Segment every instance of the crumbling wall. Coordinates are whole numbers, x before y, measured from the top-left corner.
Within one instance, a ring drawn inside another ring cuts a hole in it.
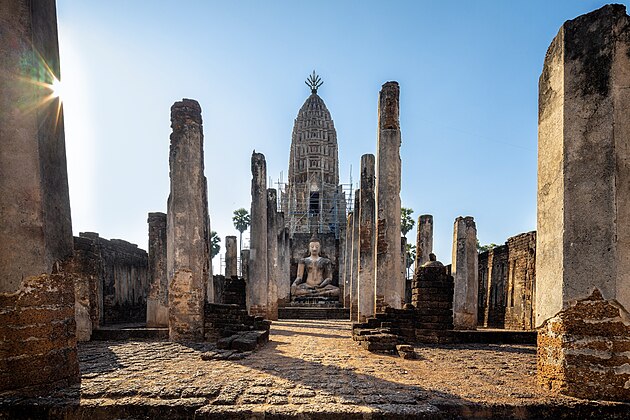
[[[19,289],[12,293],[0,293],[0,376],[0,391],[35,386],[44,386],[50,389],[78,382],[79,376],[75,331],[75,296],[72,286],[74,279],[72,275],[65,273],[52,273],[28,278],[23,281]]]
[[[479,254],[478,266],[479,274],[479,312],[478,316],[479,324],[485,327],[502,328],[517,330],[528,330],[534,328],[535,264],[536,256],[536,232],[532,231],[508,238],[505,244]]]
[[[508,239],[507,244],[509,251],[508,269],[509,268],[507,288],[506,292],[507,301],[505,313],[505,328],[526,330],[534,328],[534,313],[536,244],[536,232],[529,232],[512,237]]]
[[[79,277],[82,282],[87,282],[86,288],[90,304],[88,311],[94,327],[98,329],[98,325],[134,322],[142,322],[146,320],[146,302],[148,291],[148,256],[146,252],[135,245],[123,240],[115,239],[109,240],[102,238],[96,233],[84,232],[79,237],[75,237],[75,254],[72,272]]]
[[[545,322],[538,331],[538,382],[544,387],[580,398],[630,401],[630,320],[625,309],[615,301],[603,299],[600,291],[596,288],[590,297],[578,301]]]

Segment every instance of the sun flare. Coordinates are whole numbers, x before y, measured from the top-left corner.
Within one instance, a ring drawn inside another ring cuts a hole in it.
[[[63,84],[56,78],[55,78],[52,83],[51,88],[52,92],[52,96],[56,98],[57,97],[61,97],[59,98],[63,99]]]

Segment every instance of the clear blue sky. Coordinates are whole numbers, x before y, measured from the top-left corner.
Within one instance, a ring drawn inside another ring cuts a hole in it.
[[[458,215],[474,215],[481,243],[502,243],[510,236],[536,228],[537,83],[547,47],[564,21],[605,5],[604,1],[388,1],[215,1],[115,0],[101,1],[57,0],[70,188],[74,233],[97,230],[103,237],[126,239],[147,249],[147,211],[165,211],[169,189],[168,162],[171,104],[184,97],[199,100],[203,111],[206,167],[212,228],[222,237],[238,234],[231,222],[233,209],[250,206],[250,158],[253,148],[266,154],[269,175],[276,179],[287,170],[293,120],[309,92],[303,81],[314,68],[325,81],[319,92],[331,113],[338,133],[341,182],[349,182],[351,164],[353,181],[357,183],[360,155],[376,152],[377,97],[381,84],[392,79],[400,82],[403,174],[402,203],[414,209],[414,219],[425,212],[434,216],[434,249],[441,261],[450,262],[453,221]],[[407,237],[415,242],[415,229]]]

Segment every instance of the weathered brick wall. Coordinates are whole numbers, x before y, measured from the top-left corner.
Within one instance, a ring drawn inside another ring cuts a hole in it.
[[[536,232],[528,232],[509,238],[507,242],[509,250],[509,265],[506,312],[505,317],[505,327],[509,329],[525,329],[534,329],[535,273],[536,247]]]
[[[479,277],[479,300],[478,323],[481,326],[499,328],[503,328],[505,323],[506,297],[507,264],[509,251],[507,246],[503,245],[480,254],[478,263]]]
[[[236,277],[228,278],[222,275],[213,275],[213,281],[215,297],[215,303],[237,305],[245,307],[246,303],[246,284],[244,279]]]
[[[73,275],[63,273],[31,277],[24,280],[19,290],[12,293],[0,293],[0,391],[35,386],[41,386],[50,389],[79,381],[79,376],[75,331],[75,298],[72,285],[74,281]]]
[[[95,288],[98,295],[94,304],[90,304],[90,314],[95,326],[107,324],[134,322],[142,322],[146,320],[146,302],[148,291],[148,256],[146,252],[135,245],[119,239],[106,240],[95,233],[81,233],[79,237],[75,239],[75,254],[73,270],[78,276],[86,281],[90,281],[97,275],[96,285],[87,287],[92,291],[91,300]]]
[[[506,244],[480,254],[478,262],[479,278],[479,304],[478,321],[480,326],[521,330],[533,329],[535,281],[536,231],[509,237]]]

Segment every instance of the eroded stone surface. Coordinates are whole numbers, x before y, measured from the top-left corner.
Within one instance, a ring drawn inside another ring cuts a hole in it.
[[[375,216],[377,220],[375,236],[375,292],[376,312],[383,312],[388,307],[398,309],[402,308],[405,298],[405,279],[403,274],[400,243],[401,243],[401,201],[400,196],[402,163],[400,157],[401,135],[399,120],[399,86],[397,82],[388,82],[383,85],[379,95],[379,129],[377,141],[376,172],[375,201]]]
[[[568,308],[549,320],[539,329],[538,340],[538,381],[545,387],[558,390],[569,395],[586,398],[630,401],[630,323],[627,312],[617,302],[604,300],[596,288],[591,297],[576,302]]]

